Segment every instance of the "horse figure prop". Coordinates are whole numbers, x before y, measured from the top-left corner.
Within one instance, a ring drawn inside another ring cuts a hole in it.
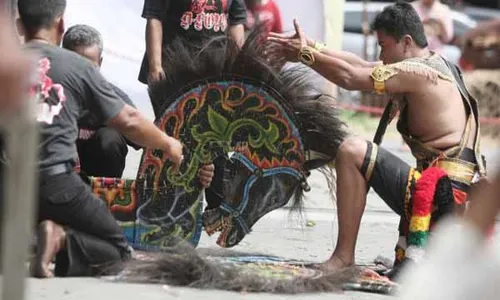
[[[111,210],[124,229],[129,242],[136,248],[154,251],[170,246],[172,239],[186,240],[196,247],[203,227],[208,234],[220,233],[217,243],[223,247],[231,247],[238,244],[262,216],[286,204],[294,197],[294,207],[298,208],[303,202],[303,192],[310,189],[306,179],[311,169],[324,169],[331,189],[334,185],[334,173],[327,164],[334,159],[338,148],[346,133],[343,124],[337,117],[338,111],[331,99],[315,87],[313,73],[303,66],[292,66],[281,70],[285,63],[279,55],[264,55],[269,48],[262,40],[260,29],[250,34],[243,48],[239,49],[233,41],[226,37],[212,39],[201,49],[193,49],[186,41],[176,40],[165,50],[164,63],[169,77],[150,89],[150,95],[157,118],[156,125],[170,135],[181,140],[185,147],[185,161],[177,175],[172,172],[172,166],[161,150],[145,148],[136,180],[127,180],[104,178],[91,178],[94,193],[107,202]],[[213,162],[218,167],[223,164],[221,205],[202,211],[203,192],[197,178],[197,171],[201,166]]]

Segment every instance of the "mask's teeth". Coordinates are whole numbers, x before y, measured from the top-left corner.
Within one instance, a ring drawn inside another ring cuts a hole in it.
[[[230,222],[231,222],[229,217],[227,217],[223,219],[223,227],[219,236],[217,240],[217,244],[222,247],[226,247],[226,240],[229,233],[232,227]]]

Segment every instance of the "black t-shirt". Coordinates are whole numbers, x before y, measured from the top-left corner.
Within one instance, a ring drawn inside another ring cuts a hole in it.
[[[102,127],[106,126],[93,112],[89,110],[85,110],[82,115],[78,122],[79,128],[86,130],[94,131]],[[136,107],[130,98],[125,92],[115,85],[109,82],[110,87],[114,90],[118,97],[126,104],[135,108]]]
[[[212,37],[227,34],[227,27],[246,23],[247,16],[246,7],[244,0],[144,0],[144,5],[142,17],[147,19],[152,18],[161,20],[163,25],[163,36],[162,41],[163,45],[168,45],[176,38],[184,38],[188,40],[191,45],[201,46],[206,39]],[[149,67],[145,54],[139,75],[139,81],[146,84]]]
[[[155,18],[163,21],[163,42],[165,45],[178,35],[183,35],[191,39],[196,39],[201,37],[214,36],[227,33],[227,27],[246,23],[246,6],[243,0],[144,0],[144,6],[142,16],[144,18]]]
[[[97,130],[101,128],[106,127],[106,124],[96,118],[91,111],[85,111],[82,116],[78,122],[79,130],[77,142],[83,142],[89,139],[94,135]],[[135,108],[136,106],[127,94],[122,90],[114,84],[110,83],[110,85],[114,90],[120,99],[124,101],[124,103]],[[143,148],[124,137],[127,144],[137,150]]]
[[[76,142],[78,134],[78,121],[86,110],[92,111],[97,120],[103,123],[116,116],[124,106],[124,102],[118,96],[109,82],[105,80],[98,69],[86,59],[75,53],[55,46],[39,42],[29,42],[24,47],[29,51],[35,50],[39,57],[39,84],[32,90],[37,96],[37,119],[40,130],[39,168],[45,168],[63,162],[75,162],[77,158]]]

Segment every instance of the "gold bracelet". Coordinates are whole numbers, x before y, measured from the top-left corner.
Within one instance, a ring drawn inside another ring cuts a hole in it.
[[[308,46],[304,46],[306,47],[302,47],[298,54],[298,60],[307,65],[310,66],[315,62],[315,58],[314,55],[315,49]]]

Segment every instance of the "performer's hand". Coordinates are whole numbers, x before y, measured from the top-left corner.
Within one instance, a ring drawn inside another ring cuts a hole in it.
[[[283,51],[282,55],[284,55],[288,61],[293,62],[298,62],[298,55],[300,50],[304,47],[308,46],[313,47],[314,45],[314,41],[308,38],[300,27],[297,20],[294,18],[294,24],[295,32],[293,35],[289,35],[271,32],[268,37],[268,41],[278,44],[282,46],[280,49]]]
[[[183,147],[181,143],[177,139],[170,137],[169,136],[169,141],[167,149],[165,151],[167,155],[169,160],[174,164],[174,173],[178,173],[180,165],[184,159],[184,157],[182,154]]]
[[[210,185],[214,175],[214,172],[215,168],[213,164],[209,164],[211,165],[205,165],[200,168],[198,172],[198,174],[200,181],[204,188],[208,188]]]
[[[148,76],[148,84],[153,84],[157,82],[165,79],[166,77],[165,73],[162,67],[160,66],[152,66],[150,70]]]

